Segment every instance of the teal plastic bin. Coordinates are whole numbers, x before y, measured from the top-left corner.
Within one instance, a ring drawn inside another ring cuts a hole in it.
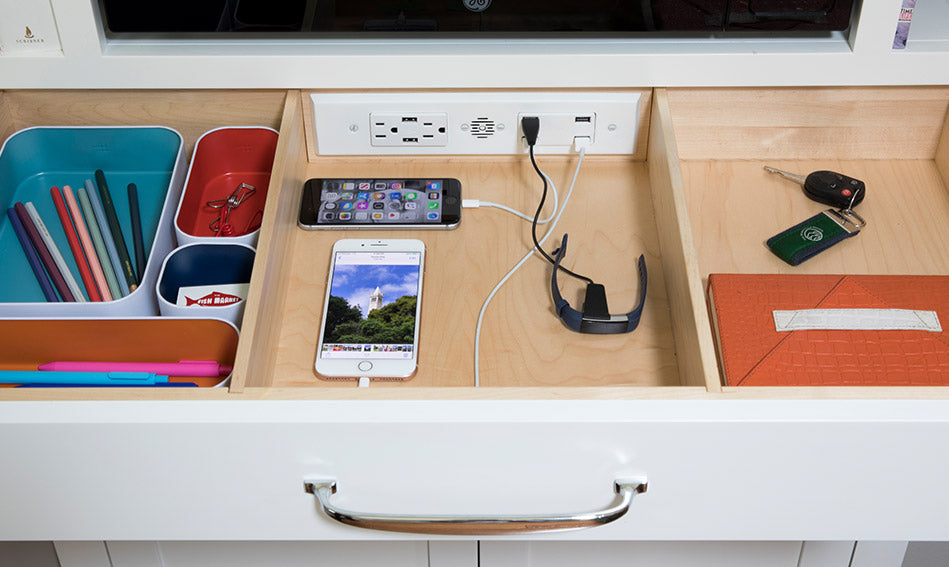
[[[177,131],[161,126],[141,127],[35,127],[19,131],[8,138],[0,149],[0,204],[3,210],[0,224],[0,316],[49,316],[53,317],[154,315],[158,313],[154,289],[161,263],[175,243],[172,221],[186,172],[182,137]],[[88,178],[93,180],[96,169],[103,169],[130,256],[135,261],[127,189],[129,182],[137,185],[146,259],[142,282],[127,296],[107,302],[63,303],[47,302],[5,211],[17,202],[33,202],[76,280],[81,283],[80,275],[50,194],[51,187],[70,186],[76,193]]]

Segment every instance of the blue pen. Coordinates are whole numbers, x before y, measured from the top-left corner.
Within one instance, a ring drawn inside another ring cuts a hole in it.
[[[174,388],[179,387],[198,387],[196,383],[182,382],[170,382],[166,383],[144,384],[61,384],[57,383],[43,384],[32,383],[15,386],[15,388],[46,388],[69,387],[94,387],[98,388],[121,387],[133,387],[137,386],[148,387],[170,387]]]
[[[13,371],[5,370],[0,372],[0,383],[15,384],[54,384],[67,385],[71,384],[94,385],[152,385],[160,383],[168,383],[168,376],[157,375],[153,373],[135,372],[70,372],[48,371]]]

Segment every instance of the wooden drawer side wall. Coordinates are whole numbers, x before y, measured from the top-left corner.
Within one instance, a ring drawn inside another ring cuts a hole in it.
[[[658,88],[654,94],[650,125],[647,166],[649,173],[656,219],[658,224],[662,263],[669,295],[680,376],[683,385],[704,386],[710,391],[720,391],[713,340],[711,336],[698,262],[684,194],[684,190],[667,90]]]
[[[15,129],[9,107],[8,93],[4,91],[0,91],[0,140],[4,140],[12,134]]]
[[[278,347],[279,327],[283,320],[284,304],[287,294],[288,265],[293,259],[293,239],[289,233],[297,229],[294,221],[302,190],[306,159],[306,149],[301,112],[300,92],[294,90],[287,94],[280,126],[280,134],[268,194],[248,300],[243,321],[242,335],[244,339],[239,344],[230,390],[235,393],[242,392],[245,386],[268,386],[272,383]]]
[[[864,88],[686,89],[669,89],[680,156],[683,160],[759,159],[933,159],[941,134],[949,100],[949,87],[868,87]]]
[[[7,91],[3,93],[5,112],[0,109],[0,125],[6,122],[12,125],[13,131],[32,126],[104,126],[127,125],[158,125],[172,128],[181,133],[189,161],[196,141],[202,134],[211,129],[225,126],[263,126],[279,129],[285,91],[177,91],[173,90],[151,91],[126,91],[108,90],[74,91],[43,90],[39,91]],[[4,113],[10,118],[4,121]]]
[[[942,130],[935,157],[935,161],[943,180],[944,185],[949,186],[949,112],[947,112],[943,124]]]

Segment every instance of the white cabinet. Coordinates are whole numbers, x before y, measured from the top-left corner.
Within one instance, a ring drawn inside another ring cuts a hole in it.
[[[901,567],[906,546],[905,542],[654,542],[605,542],[447,541],[422,542],[306,542],[292,541],[268,542],[57,542],[56,549],[62,567],[293,567],[299,566],[396,567],[617,567]]]
[[[417,514],[525,514],[570,512],[601,508],[612,502],[615,478],[646,475],[650,488],[634,498],[629,514],[610,524],[587,530],[532,536],[540,540],[662,540],[949,539],[949,494],[935,490],[949,470],[949,424],[942,418],[949,410],[944,402],[889,403],[888,422],[878,422],[876,402],[645,402],[507,403],[442,401],[437,403],[301,402],[7,403],[0,418],[5,464],[0,473],[1,497],[0,533],[8,539],[207,540],[355,540],[430,539],[425,536],[363,530],[338,524],[319,512],[314,497],[304,491],[303,478],[318,475],[338,480],[337,500],[347,508],[374,513]]]
[[[424,541],[408,542],[313,542],[284,541],[275,542],[107,542],[112,567],[338,567],[438,567],[439,563],[430,561],[428,543]],[[452,567],[451,563],[441,563],[446,567]]]
[[[480,567],[740,567],[798,567],[802,548],[801,542],[731,542],[727,543],[693,542],[648,542],[626,543],[613,542],[579,543],[547,542],[482,542],[480,549]],[[836,567],[848,567],[848,562],[839,563]]]
[[[467,363],[478,301],[458,301],[457,286],[492,277],[499,251],[522,253],[518,243],[478,249],[499,232],[490,216],[432,241],[443,272],[426,274],[432,305],[453,305],[459,310],[423,313],[427,344],[419,374],[412,383],[365,387],[321,382],[312,372],[319,299],[323,297],[328,236],[298,231],[294,219],[303,178],[323,172],[380,167],[380,160],[309,160],[301,93],[188,92],[0,93],[0,124],[5,132],[40,122],[173,122],[192,141],[212,123],[254,120],[279,125],[281,141],[231,389],[166,392],[5,390],[0,393],[0,537],[16,540],[175,541],[289,541],[397,543],[406,565],[421,558],[430,535],[367,531],[336,523],[321,513],[303,481],[317,476],[337,481],[339,506],[368,514],[541,515],[602,509],[613,501],[616,479],[646,478],[649,490],[634,497],[629,513],[612,523],[584,531],[518,536],[528,542],[777,541],[782,559],[792,556],[787,543],[814,540],[949,540],[949,495],[942,488],[949,471],[949,396],[944,389],[723,388],[719,383],[701,283],[707,272],[734,267],[707,245],[724,233],[719,214],[688,214],[718,205],[704,187],[727,194],[733,179],[752,180],[770,151],[784,121],[784,106],[799,126],[783,148],[828,150],[841,105],[856,117],[875,111],[919,126],[902,130],[876,116],[848,127],[855,142],[834,158],[875,174],[880,188],[900,186],[898,172],[926,171],[902,190],[888,222],[873,225],[880,238],[855,239],[847,266],[857,272],[948,271],[949,259],[938,245],[913,250],[920,263],[907,265],[905,246],[918,218],[934,218],[925,232],[934,243],[945,241],[945,197],[947,88],[807,90],[807,105],[785,105],[802,91],[687,91],[672,118],[659,90],[648,112],[649,134],[638,158],[595,162],[580,191],[606,193],[623,205],[593,210],[570,228],[618,251],[647,250],[652,267],[648,318],[629,342],[600,342],[563,333],[538,282],[548,275],[539,263],[504,304],[512,315],[493,319],[491,356],[496,383],[475,389]],[[515,161],[405,160],[385,165],[406,173],[458,171],[471,187],[506,191],[524,170]],[[888,148],[895,130],[904,159],[878,154],[871,167],[852,155],[868,140]],[[675,148],[676,136],[694,152],[725,148],[737,155],[693,157],[688,164],[686,189]],[[759,241],[735,238],[745,269],[768,266]],[[743,96],[774,104],[747,126]],[[828,270],[840,266],[829,253],[806,268]],[[592,214],[616,214],[614,226],[592,226]],[[655,556],[653,545],[613,548]],[[495,541],[474,533],[459,537],[466,543]],[[830,125],[809,122],[818,110]],[[708,115],[722,120],[709,135]],[[743,556],[753,561],[759,548],[751,545]],[[748,201],[729,200],[732,212]],[[555,163],[562,175],[572,162]],[[801,166],[817,165],[810,153]],[[465,273],[465,282],[445,277]]]
[[[527,39],[491,38],[430,40],[426,39],[356,39],[222,40],[215,42],[106,39],[98,19],[98,3],[87,0],[51,0],[62,44],[62,54],[40,58],[0,54],[0,88],[427,88],[632,87],[655,86],[937,84],[949,83],[949,65],[945,65],[949,42],[949,12],[944,1],[919,2],[906,50],[892,50],[902,0],[865,0],[856,7],[853,23],[847,31],[784,36],[763,32],[756,34],[669,34],[658,37],[640,33],[618,38]]]

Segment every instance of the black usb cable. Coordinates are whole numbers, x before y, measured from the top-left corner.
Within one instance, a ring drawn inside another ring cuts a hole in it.
[[[529,156],[534,169],[543,182],[543,190],[541,199],[534,216],[531,231],[533,242],[535,247],[545,259],[561,271],[573,277],[593,285],[593,280],[587,277],[576,273],[558,264],[541,246],[538,240],[536,232],[538,220],[545,204],[548,188],[547,180],[543,173],[537,165],[534,153],[534,148],[539,134],[540,124],[540,119],[537,117],[524,117],[521,121],[521,126],[529,147]]]

